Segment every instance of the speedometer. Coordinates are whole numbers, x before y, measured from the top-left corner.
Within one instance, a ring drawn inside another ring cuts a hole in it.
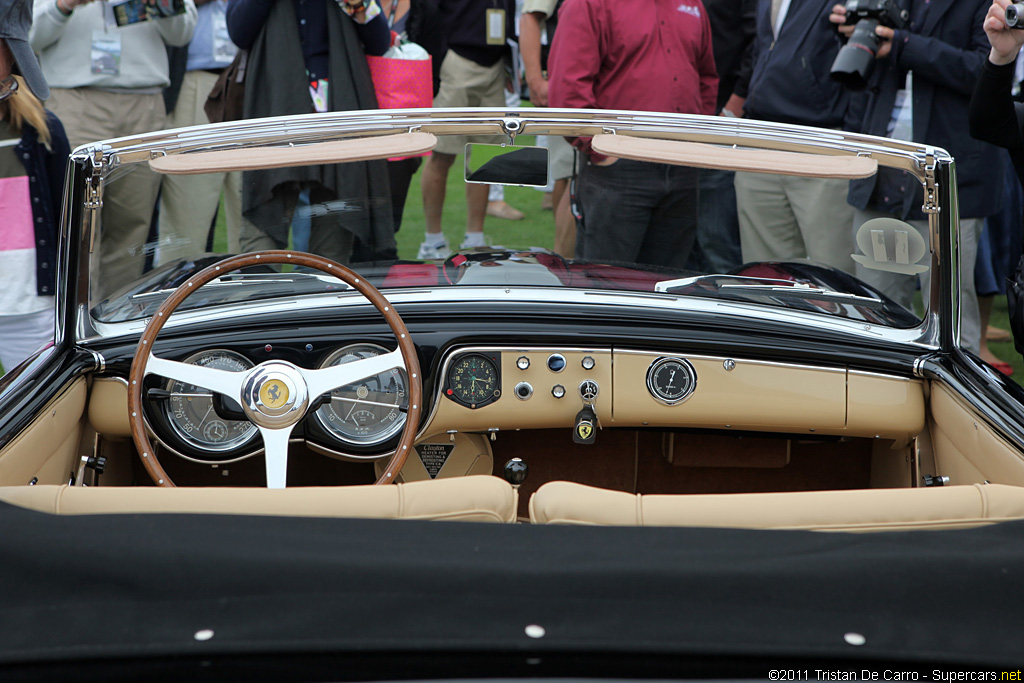
[[[246,420],[227,420],[218,415],[214,408],[214,395],[210,390],[170,379],[165,386],[169,396],[164,406],[166,419],[178,436],[191,446],[202,451],[224,452],[240,447],[255,438],[258,430],[255,425]],[[188,357],[183,362],[228,371],[245,371],[255,366],[241,354],[226,350],[207,350]],[[240,413],[242,409],[234,403],[233,408]]]
[[[315,414],[316,419],[327,431],[346,442],[364,445],[374,445],[387,440],[401,430],[406,418],[404,410],[407,406],[407,385],[404,371],[398,368],[390,370],[333,390],[330,395],[330,401],[318,409]],[[387,353],[387,349],[373,344],[355,344],[337,350],[325,359],[320,367],[330,367]]]

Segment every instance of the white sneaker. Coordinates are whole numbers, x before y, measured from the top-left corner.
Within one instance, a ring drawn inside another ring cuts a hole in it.
[[[486,248],[490,248],[489,240],[485,239],[483,243],[470,245],[466,240],[460,245],[460,249]]]
[[[425,260],[444,259],[450,255],[451,251],[448,246],[447,240],[438,245],[430,245],[425,242],[421,243],[417,255],[417,259]]]

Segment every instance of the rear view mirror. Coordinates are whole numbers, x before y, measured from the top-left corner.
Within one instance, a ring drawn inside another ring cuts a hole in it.
[[[468,143],[465,149],[465,182],[519,186],[546,187],[549,182],[548,150],[542,147]]]

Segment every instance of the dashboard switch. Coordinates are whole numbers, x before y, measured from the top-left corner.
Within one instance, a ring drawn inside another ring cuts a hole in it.
[[[528,382],[521,382],[516,385],[514,391],[515,395],[521,400],[527,400],[533,395],[533,388]]]
[[[565,386],[558,384],[552,387],[551,393],[556,399],[560,399],[564,397],[566,393]]]

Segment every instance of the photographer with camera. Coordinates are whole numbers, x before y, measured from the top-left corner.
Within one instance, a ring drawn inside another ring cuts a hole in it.
[[[1013,101],[1012,88],[1019,80],[1016,67],[1018,56],[1024,44],[1024,30],[1015,30],[1024,28],[1024,6],[1011,4],[1010,0],[993,0],[982,24],[991,47],[974,91],[970,105],[970,132],[973,137],[1006,148],[1020,184],[1024,188],[1024,104]],[[1010,239],[1009,257],[1016,266],[1013,273],[1008,277],[1007,300],[1012,333],[1017,351],[1024,354],[1024,258],[1020,250],[1020,215],[1010,216],[1017,229]]]
[[[985,217],[998,212],[1003,201],[1002,168],[997,148],[964,135],[968,127],[968,104],[989,47],[981,24],[990,0],[897,0],[892,10],[906,10],[905,24],[899,28],[879,24],[872,29],[878,44],[872,69],[863,74],[868,98],[862,124],[863,133],[909,140],[945,148],[956,159],[960,209],[961,345],[979,354],[981,329],[974,277],[977,243]],[[892,217],[909,222],[929,241],[926,217],[922,210],[923,194],[922,185],[903,172],[893,169],[881,169],[874,177],[850,182],[848,201],[854,208],[854,235],[863,222],[876,217]],[[868,269],[858,264],[857,275],[911,311],[917,276]],[[858,0],[850,0],[844,5],[834,5],[829,20],[851,41],[858,25],[847,23],[849,10],[864,4]],[[922,295],[927,299],[929,292],[929,272],[920,275]]]

